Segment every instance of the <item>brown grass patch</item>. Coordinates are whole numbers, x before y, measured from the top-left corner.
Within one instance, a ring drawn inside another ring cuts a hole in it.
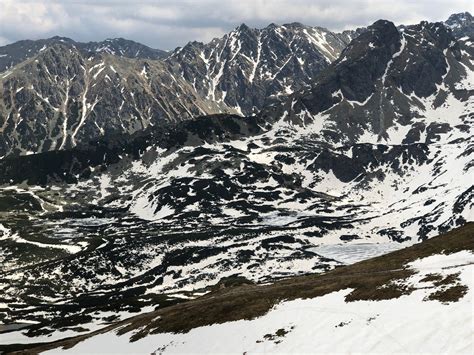
[[[426,298],[429,300],[436,300],[445,303],[455,302],[457,301],[466,295],[468,291],[468,287],[464,285],[456,285],[445,289],[439,290],[431,294]]]

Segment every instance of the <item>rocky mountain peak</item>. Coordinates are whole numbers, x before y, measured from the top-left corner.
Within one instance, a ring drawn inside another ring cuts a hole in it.
[[[277,24],[272,22],[272,23],[269,24],[266,28],[270,29],[274,29],[280,26],[278,25]]]
[[[338,57],[342,50],[348,43],[347,38],[320,28],[295,23],[282,25],[272,24],[262,29],[252,29],[243,23],[229,33],[206,44],[191,42],[182,48],[179,48],[170,55],[167,62],[174,67],[206,97],[229,106],[229,110],[245,115],[256,113],[267,103],[289,94],[309,84],[316,75]]]
[[[62,36],[57,35],[52,37],[48,39],[47,40],[47,41],[52,42],[57,42],[70,43],[74,43],[75,41],[70,38]]]
[[[309,27],[307,26],[306,26],[299,22],[294,22],[286,24],[283,26],[294,29],[299,28]]]
[[[16,56],[22,63],[2,75],[0,79],[4,92],[8,94],[0,108],[0,118],[5,125],[2,132],[4,139],[3,153],[18,153],[72,146],[80,140],[94,139],[108,132],[131,133],[162,121],[178,121],[201,115],[222,112],[246,115],[256,114],[264,107],[266,112],[284,105],[281,114],[271,114],[272,121],[288,111],[294,122],[313,121],[316,116],[331,108],[334,117],[347,115],[353,102],[373,106],[372,110],[384,111],[384,100],[391,102],[389,96],[382,98],[375,106],[376,92],[400,89],[404,95],[414,94],[424,99],[436,92],[448,70],[447,55],[459,59],[461,53],[451,32],[441,23],[422,23],[397,29],[391,21],[380,20],[365,29],[335,33],[320,27],[305,26],[299,23],[280,25],[272,24],[262,29],[252,29],[243,24],[227,34],[208,43],[191,42],[173,52],[165,59],[155,58],[161,54],[150,48],[122,38],[110,39],[100,42],[81,43],[59,37],[41,41],[19,42],[10,47],[0,48],[0,60],[9,61],[17,49],[27,54],[27,60],[20,56]],[[179,97],[172,101],[169,95],[179,91]],[[27,143],[36,136],[44,142]],[[293,99],[298,103],[288,110]],[[38,56],[36,64],[31,58],[34,54]],[[384,131],[381,127],[373,129],[380,133]],[[1,56],[2,49],[10,54]],[[54,75],[71,81],[58,80]],[[22,92],[11,94],[22,87]],[[413,114],[405,112],[408,118]]]
[[[468,12],[460,12],[462,13],[458,13],[450,15],[446,23],[449,26],[454,26],[452,27],[459,26],[465,26],[473,23],[473,16]]]
[[[0,64],[7,70],[0,78],[2,98],[0,105],[1,134],[4,138],[0,144],[0,156],[70,148],[84,142],[115,133],[129,134],[163,122],[178,121],[200,115],[223,112],[247,115],[258,112],[262,107],[310,84],[314,77],[336,59],[347,44],[346,40],[327,30],[298,24],[252,29],[243,24],[221,38],[216,38],[209,43],[191,42],[173,52],[163,60],[162,52],[123,38],[113,38],[98,42],[83,43],[60,37],[37,41],[24,41],[0,48]]]
[[[122,38],[110,38],[103,41],[97,42],[78,43],[78,46],[85,51],[94,52],[104,52],[115,55],[128,58],[160,59],[165,57],[169,54],[166,51],[155,49],[134,41]]]
[[[192,86],[177,74],[172,72],[166,63],[154,60],[125,58],[104,52],[88,52],[64,43],[56,43],[46,48],[34,57],[14,67],[0,77],[0,133],[3,138],[0,142],[0,155],[21,155],[37,152],[67,149],[99,138],[117,134],[130,134],[164,122],[184,120],[209,112],[219,112],[225,110],[216,104],[199,96]]]
[[[363,102],[375,91],[376,80],[382,77],[389,61],[401,46],[400,34],[393,23],[385,20],[379,20],[372,25],[345,48],[337,61],[321,74],[316,86],[311,89],[312,94],[304,99],[305,105],[316,112],[325,110],[343,98],[350,101]],[[313,95],[320,97],[325,99],[312,99]],[[342,97],[334,95],[340,90]]]
[[[468,12],[461,12],[463,13],[452,14],[445,22],[446,26],[447,26],[452,30],[455,37],[460,38],[466,36],[470,37],[474,37],[474,25],[473,16]]]
[[[392,22],[384,20],[378,20],[352,42],[346,48],[341,55],[337,63],[345,63],[349,58],[351,62],[356,62],[362,60],[368,60],[367,55],[370,51],[370,57],[373,61],[375,65],[372,70],[380,66],[375,64],[378,62],[382,65],[386,63],[389,57],[395,53],[396,49],[400,47],[400,35],[396,27]],[[372,74],[377,76],[380,71],[380,69]]]
[[[245,32],[249,32],[253,30],[249,27],[249,26],[244,23],[242,23],[234,29],[236,30],[234,31]]]

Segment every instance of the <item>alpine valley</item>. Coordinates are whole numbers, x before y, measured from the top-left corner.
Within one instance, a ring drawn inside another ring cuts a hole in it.
[[[222,352],[343,352],[348,337],[367,327],[349,346],[355,352],[414,352],[437,343],[441,352],[471,352],[474,345],[468,331],[473,298],[474,222],[474,23],[469,12],[452,15],[444,22],[397,26],[383,19],[366,27],[340,33],[296,23],[253,29],[243,24],[227,34],[208,43],[192,42],[172,51],[161,51],[123,38],[84,43],[61,37],[12,43],[0,49],[0,352],[34,353],[62,348],[85,353],[107,346],[110,352]],[[387,348],[373,337],[382,324],[393,326],[398,312],[421,308],[425,317],[405,316],[400,328],[405,341],[395,341]],[[339,310],[323,317],[317,308]],[[454,322],[442,322],[451,309]],[[314,318],[321,319],[317,329],[311,328]],[[420,330],[422,338],[409,338]],[[428,332],[435,327],[441,336]]]

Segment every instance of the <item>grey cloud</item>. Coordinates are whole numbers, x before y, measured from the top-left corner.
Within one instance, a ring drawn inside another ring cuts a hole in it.
[[[80,41],[91,41],[114,37],[123,37],[135,40],[157,48],[170,49],[182,45],[191,40],[208,41],[227,32],[242,22],[254,27],[263,27],[272,22],[282,24],[296,21],[310,25],[322,26],[334,30],[340,30],[367,25],[381,18],[404,24],[416,23],[422,20],[437,21],[446,19],[453,12],[472,11],[474,6],[472,0],[390,1],[360,0],[250,0],[229,1],[209,0],[142,0],[134,1],[112,0],[0,0],[0,45],[22,39],[34,39],[48,37],[55,35],[67,36]]]

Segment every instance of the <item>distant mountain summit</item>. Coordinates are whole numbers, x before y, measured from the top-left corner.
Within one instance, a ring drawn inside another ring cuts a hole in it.
[[[460,38],[465,36],[474,37],[474,25],[473,16],[468,12],[462,12],[464,13],[459,13],[451,15],[445,23],[452,30],[455,37]]]
[[[100,42],[88,42],[86,43],[78,42],[66,37],[56,36],[48,39],[34,40],[26,40],[20,41],[1,47],[0,48],[0,72],[7,70],[15,65],[36,55],[47,48],[56,44],[62,44],[71,47],[77,48],[87,52],[98,53],[103,52],[128,58],[159,59],[167,56],[168,52],[161,50],[152,48],[134,41],[121,38],[107,39]]]
[[[81,43],[79,47],[87,51],[95,53],[103,52],[118,56],[129,58],[133,58],[150,59],[154,60],[164,58],[168,56],[168,52],[160,49],[155,49],[134,41],[121,38],[112,38],[114,39],[109,39],[99,42],[93,42]]]

